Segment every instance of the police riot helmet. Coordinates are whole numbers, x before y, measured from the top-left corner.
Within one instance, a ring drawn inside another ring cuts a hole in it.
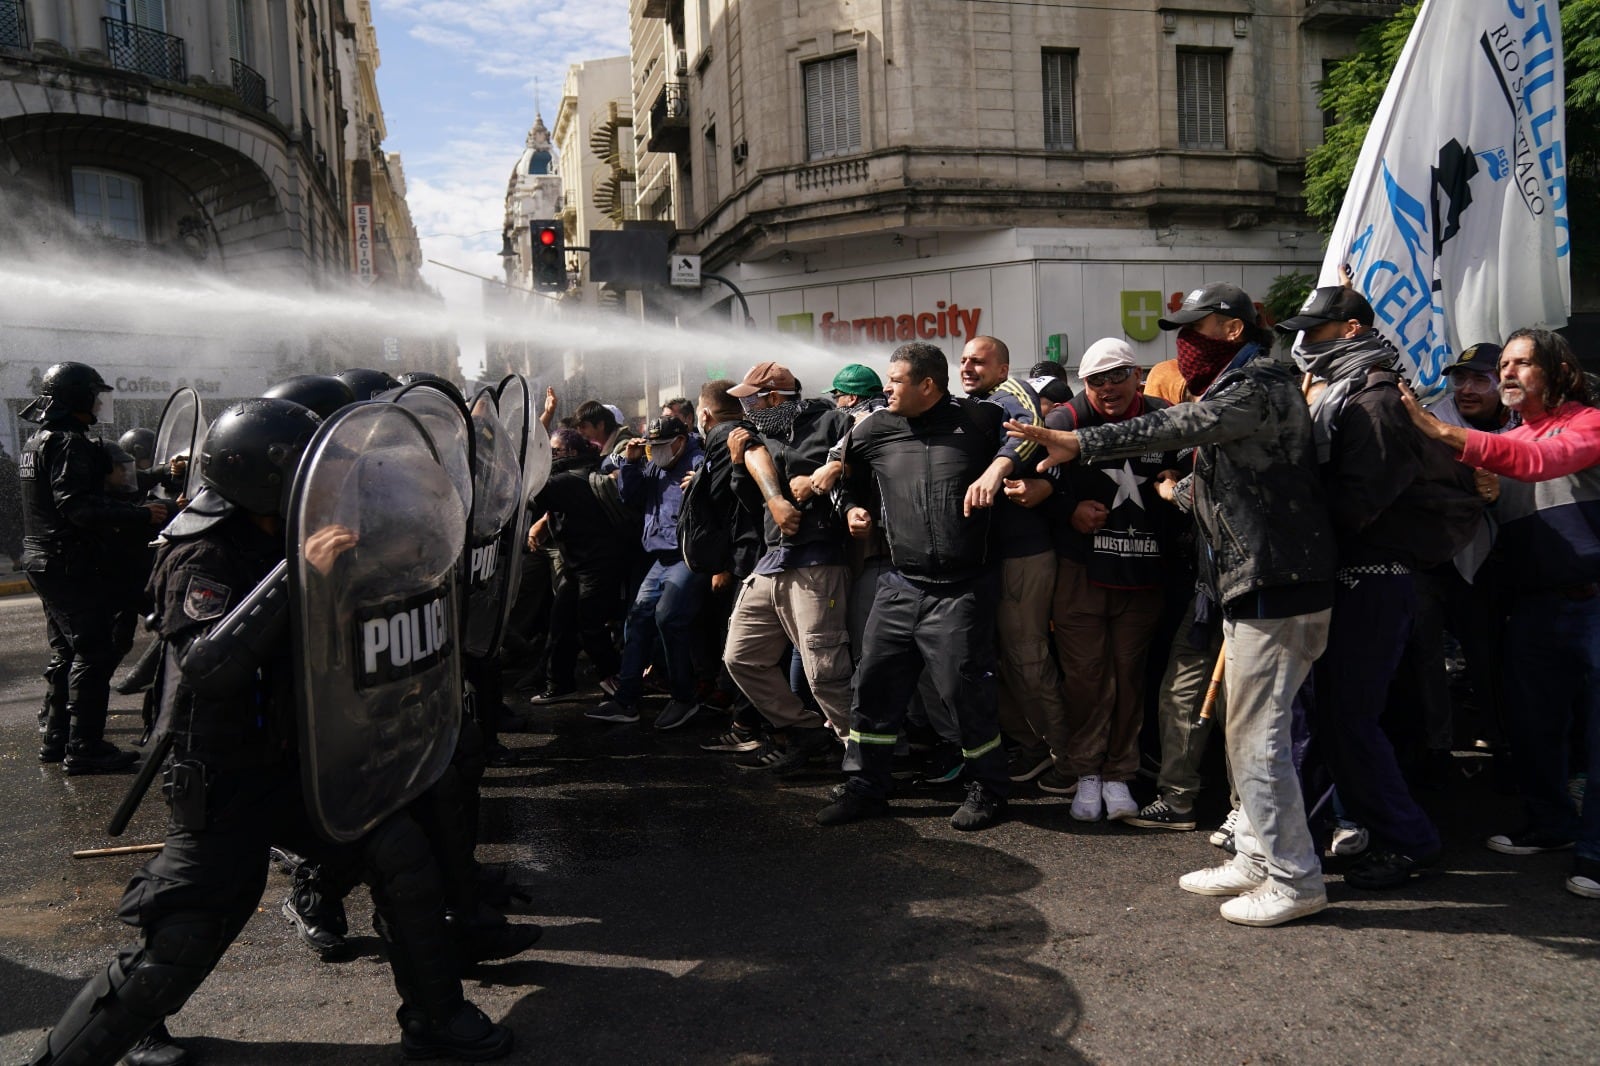
[[[202,484],[234,505],[256,514],[283,515],[298,463],[321,419],[310,408],[286,399],[265,397],[242,401],[229,406],[212,423],[202,445],[200,467]]]
[[[350,368],[339,372],[335,377],[349,387],[357,401],[365,401],[401,386],[399,381],[384,371],[366,368]]]
[[[42,376],[38,397],[21,412],[22,418],[39,421],[50,421],[71,414],[93,414],[96,401],[101,393],[114,391],[94,368],[80,362],[66,361],[49,366]]]
[[[317,374],[308,374],[289,378],[272,386],[263,393],[263,397],[289,400],[310,409],[321,419],[325,419],[344,407],[356,402],[357,397],[353,389],[337,377]]]
[[[108,491],[122,495],[138,495],[138,485],[135,458],[118,442],[103,440],[98,443],[112,467],[105,486]]]
[[[146,462],[153,461],[156,444],[156,433],[150,429],[141,427],[127,430],[116,443],[137,462]]]

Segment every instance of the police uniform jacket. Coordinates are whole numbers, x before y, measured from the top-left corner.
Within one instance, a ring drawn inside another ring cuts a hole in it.
[[[113,466],[101,446],[88,438],[82,425],[71,418],[48,422],[30,437],[22,449],[19,473],[22,489],[24,536],[22,563],[24,571],[91,577],[100,571],[100,536],[133,526],[148,527],[149,515],[142,507],[110,497],[103,488]]]

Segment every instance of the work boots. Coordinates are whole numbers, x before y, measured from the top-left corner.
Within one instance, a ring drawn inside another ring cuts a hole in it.
[[[408,1060],[447,1058],[468,1061],[486,1061],[504,1057],[510,1053],[514,1044],[514,1035],[508,1027],[493,1023],[480,1009],[464,999],[453,1012],[446,1016],[435,1018],[420,1010],[408,1007],[401,1007],[396,1015],[402,1029],[402,1052]]]
[[[295,869],[293,886],[281,906],[281,914],[294,925],[301,939],[325,962],[340,961],[348,956],[350,948],[347,940],[348,926],[342,901],[328,896],[322,887],[319,868],[315,864],[303,863]]]
[[[122,750],[102,739],[96,741],[70,740],[65,746],[63,763],[66,774],[70,776],[93,774],[121,773],[130,769],[138,760],[138,752]],[[41,761],[50,761],[45,758],[48,748],[41,748]]]

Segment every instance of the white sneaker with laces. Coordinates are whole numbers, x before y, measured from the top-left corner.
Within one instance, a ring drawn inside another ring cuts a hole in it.
[[[1328,906],[1326,894],[1304,897],[1294,896],[1277,883],[1266,881],[1251,891],[1221,904],[1220,913],[1225,920],[1235,924],[1257,927],[1271,927],[1318,913]]]
[[[1251,892],[1264,883],[1265,878],[1242,870],[1235,863],[1229,862],[1220,865],[1191,872],[1182,876],[1178,882],[1181,889],[1195,894],[1211,896],[1240,895]]]
[[[1074,820],[1086,822],[1098,821],[1103,813],[1102,790],[1101,778],[1096,775],[1087,775],[1079,778],[1077,791],[1071,805],[1070,814]]]
[[[1139,812],[1139,807],[1132,797],[1126,782],[1118,781],[1106,781],[1101,788],[1107,820],[1122,820],[1136,816]]]
[[[1352,823],[1346,824],[1337,824],[1332,836],[1328,850],[1329,856],[1354,856],[1366,851],[1370,843],[1370,835],[1368,829]]]
[[[1239,817],[1239,808],[1232,808],[1222,824],[1210,834],[1209,841],[1214,847],[1225,847],[1230,843]]]

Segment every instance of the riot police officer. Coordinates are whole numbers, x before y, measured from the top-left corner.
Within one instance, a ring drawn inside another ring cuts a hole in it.
[[[104,488],[113,465],[98,443],[87,438],[86,428],[96,422],[106,392],[113,391],[96,370],[82,363],[63,361],[44,373],[39,396],[21,412],[23,418],[41,424],[22,449],[20,468],[24,537],[22,567],[45,608],[52,657],[44,673],[47,688],[40,714],[42,736],[41,762],[63,763],[68,774],[116,772],[128,768],[137,757],[104,740],[110,681],[118,656],[114,645],[112,612],[101,593],[99,537],[134,528],[159,528],[167,521],[168,507],[158,502],[137,505],[109,497]]]
[[[289,401],[257,398],[231,406],[210,427],[200,462],[203,490],[165,533],[150,586],[165,651],[162,724],[174,740],[162,784],[172,815],[163,851],[136,874],[123,898],[118,916],[142,931],[142,945],[122,951],[104,972],[92,978],[35,1050],[33,1064],[108,1065],[183,1005],[212,969],[258,907],[265,884],[270,844],[280,844],[332,864],[356,862],[364,868],[402,1003],[399,1015],[407,1057],[497,1058],[511,1051],[512,1036],[466,1001],[449,957],[438,872],[421,831],[404,814],[389,817],[354,845],[334,849],[316,836],[303,799],[294,756],[292,659],[284,632],[287,607],[267,577],[286,552],[282,513],[296,466],[319,421],[311,411]],[[334,537],[306,537],[306,559],[327,564],[354,538],[333,526]],[[255,629],[236,630],[226,623],[248,616]],[[243,601],[250,609],[229,615]]]

